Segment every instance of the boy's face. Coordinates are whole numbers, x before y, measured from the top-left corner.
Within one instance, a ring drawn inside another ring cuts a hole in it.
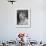
[[[25,15],[22,11],[19,15],[19,18],[23,20],[24,18],[25,20]]]

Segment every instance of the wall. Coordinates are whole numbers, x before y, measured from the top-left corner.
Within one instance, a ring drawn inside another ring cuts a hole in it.
[[[17,0],[16,4],[15,2],[13,6],[11,3],[7,2],[7,0],[0,0],[0,40],[12,40],[10,39],[14,40],[17,36],[18,32],[21,32],[22,31],[30,34],[32,39],[35,40],[40,41],[41,40],[45,41],[43,40],[46,40],[46,35],[45,37],[46,33],[46,12],[45,14],[46,10],[46,5],[45,7],[46,3],[45,5],[45,0]],[[31,28],[16,28],[16,24],[15,26],[16,20],[15,22],[16,18],[16,13],[15,15],[16,11],[16,8],[31,8]]]

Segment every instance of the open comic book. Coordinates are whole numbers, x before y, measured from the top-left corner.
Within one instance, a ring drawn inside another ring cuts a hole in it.
[[[0,0],[0,46],[46,46],[46,0]]]

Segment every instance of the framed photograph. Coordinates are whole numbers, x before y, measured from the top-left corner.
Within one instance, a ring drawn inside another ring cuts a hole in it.
[[[26,8],[19,8],[21,9],[16,9],[16,27],[22,28],[31,27],[31,13],[30,9]]]

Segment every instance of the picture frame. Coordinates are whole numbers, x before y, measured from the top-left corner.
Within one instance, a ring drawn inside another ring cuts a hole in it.
[[[31,9],[28,8],[18,8],[18,9],[16,9],[16,28],[31,28]],[[23,22],[22,18],[25,18],[25,21]],[[24,16],[24,14],[26,15]],[[21,16],[21,15],[23,15]],[[19,20],[21,20],[19,21]],[[23,17],[22,16],[23,16]],[[22,18],[21,17],[22,17]],[[26,19],[27,18],[27,19]],[[26,23],[27,22],[27,23]]]

